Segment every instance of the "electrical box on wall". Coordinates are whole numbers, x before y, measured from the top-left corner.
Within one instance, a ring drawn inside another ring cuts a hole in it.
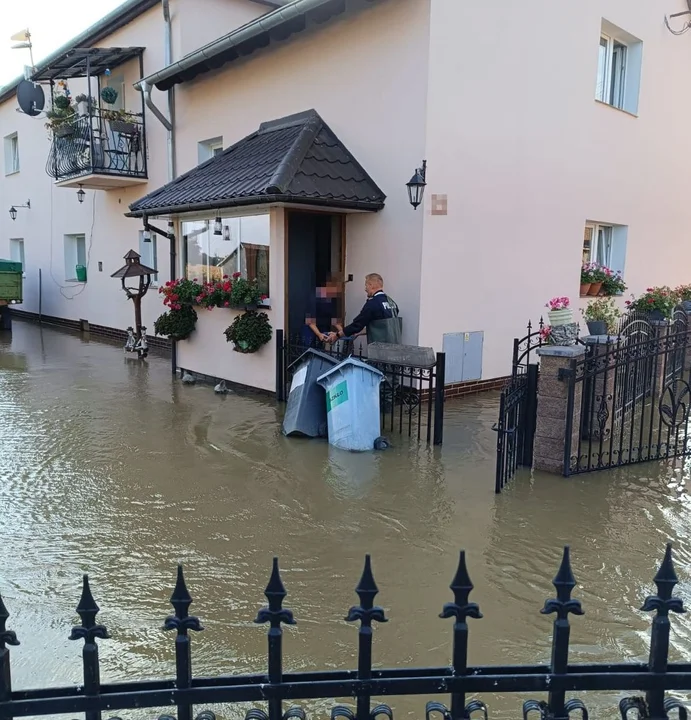
[[[476,380],[480,380],[482,376],[482,366],[484,335],[484,331],[449,333],[443,335],[443,351],[446,355],[446,384]]]

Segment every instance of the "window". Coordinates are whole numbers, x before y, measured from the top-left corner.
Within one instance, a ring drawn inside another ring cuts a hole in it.
[[[144,242],[144,231],[140,230],[139,233],[139,251],[141,264],[154,269],[157,269],[157,234],[152,232],[150,242]],[[158,273],[152,275],[152,285],[156,285],[158,280]]]
[[[18,136],[16,132],[4,138],[4,153],[5,175],[11,175],[20,171],[19,159]]]
[[[185,258],[185,273],[187,278],[202,281],[217,280],[226,275],[230,276],[239,271],[245,278],[257,280],[261,294],[269,296],[270,214],[249,216],[222,218],[222,235],[215,235],[213,231],[214,220],[183,222],[182,229]]]
[[[78,275],[77,266],[87,267],[87,261],[86,242],[84,234],[77,234],[75,235],[64,235],[65,278],[69,281],[78,281]]]
[[[611,106],[636,114],[638,110],[638,99],[640,83],[642,52],[642,42],[603,19],[598,54],[598,64],[596,88],[596,99]]]
[[[584,236],[582,252],[582,263],[589,263],[593,262],[623,274],[626,256],[627,230],[626,226],[595,223],[587,223],[584,230]]]
[[[198,163],[200,164],[220,154],[223,150],[223,138],[221,136],[203,141],[198,143]]]
[[[25,268],[24,239],[10,239],[10,259],[14,262],[20,262],[22,266],[22,269],[24,272]]]

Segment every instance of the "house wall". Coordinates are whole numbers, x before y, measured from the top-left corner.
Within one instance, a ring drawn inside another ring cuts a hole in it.
[[[122,190],[85,190],[86,196],[83,205],[78,204],[76,189],[58,188],[44,170],[51,145],[44,118],[32,118],[16,111],[16,98],[11,98],[0,105],[0,139],[13,132],[19,135],[20,172],[10,176],[4,175],[4,163],[0,168],[0,256],[9,257],[9,238],[23,238],[25,250],[24,304],[20,308],[33,312],[39,311],[39,269],[42,276],[42,313],[51,316],[70,319],[87,319],[93,324],[125,329],[135,321],[132,306],[122,291],[119,281],[109,276],[124,263],[123,257],[129,249],[139,250],[138,232],[142,228],[141,221],[123,217],[129,204],[142,195],[167,181],[166,132],[147,110],[146,117],[149,183]],[[145,46],[144,72],[152,72],[161,67],[163,60],[163,22],[160,8],[156,7],[101,42],[99,46]],[[86,284],[65,282],[64,234],[85,234],[88,256]],[[131,86],[140,76],[139,61],[135,60],[113,71],[113,76],[124,71],[126,109],[141,112],[141,95]],[[143,319],[150,332],[161,307],[158,292],[150,290],[143,302]],[[167,239],[158,238],[158,267],[163,281],[169,277],[169,256]],[[31,199],[31,210],[19,209],[16,221],[12,222],[7,211],[11,204],[23,204]],[[68,82],[73,97],[86,90],[85,81],[78,80]],[[92,94],[97,95],[96,81],[92,85]]]
[[[354,283],[347,285],[347,317],[353,319],[364,301],[364,274],[378,271],[385,277],[386,287],[402,309],[405,342],[417,343],[418,331],[421,245],[423,216],[410,208],[405,185],[424,153],[425,100],[427,79],[426,56],[429,5],[426,0],[386,0],[348,19],[341,19],[319,32],[298,36],[290,43],[176,88],[178,171],[183,173],[198,164],[197,142],[222,135],[226,147],[255,131],[264,122],[314,107],[388,197],[384,211],[374,214],[348,215],[346,224],[347,242],[346,272],[354,274]],[[221,332],[230,322],[218,317],[229,310],[200,314],[199,332],[180,345],[180,366],[248,384],[249,375],[236,373],[235,366],[248,364],[247,357],[231,352]],[[281,226],[271,247],[271,319],[274,329],[284,328],[284,298],[283,239]],[[254,376],[260,386],[274,388],[274,344],[257,353],[258,363],[267,363],[264,376]]]
[[[269,11],[270,7],[246,0],[171,0],[170,5],[173,36],[173,49],[174,59],[179,59],[238,27]]]
[[[508,374],[512,338],[522,334],[528,319],[538,320],[548,299],[556,295],[578,296],[584,223],[588,220],[628,225],[625,278],[631,292],[639,293],[652,284],[674,284],[691,281],[691,246],[688,242],[687,193],[691,150],[687,138],[691,115],[691,98],[684,90],[691,59],[689,36],[675,37],[664,28],[663,15],[688,9],[684,0],[670,0],[664,6],[639,0],[583,0],[578,3],[554,3],[547,0],[493,3],[482,0],[436,0],[432,1],[426,153],[429,164],[424,216],[420,342],[440,349],[445,332],[485,330],[483,378]],[[603,18],[644,41],[638,118],[594,101],[600,29]],[[448,195],[448,215],[431,215],[431,194]]]

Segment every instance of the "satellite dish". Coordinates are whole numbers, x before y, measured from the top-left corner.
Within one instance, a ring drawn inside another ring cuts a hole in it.
[[[44,109],[45,103],[45,95],[42,87],[28,80],[22,80],[17,87],[17,98],[19,106],[22,112],[33,117],[37,116]]]

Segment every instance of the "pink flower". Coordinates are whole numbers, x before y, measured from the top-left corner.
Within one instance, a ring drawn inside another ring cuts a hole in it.
[[[230,305],[230,304],[227,300],[224,304],[224,307],[229,307]]]

